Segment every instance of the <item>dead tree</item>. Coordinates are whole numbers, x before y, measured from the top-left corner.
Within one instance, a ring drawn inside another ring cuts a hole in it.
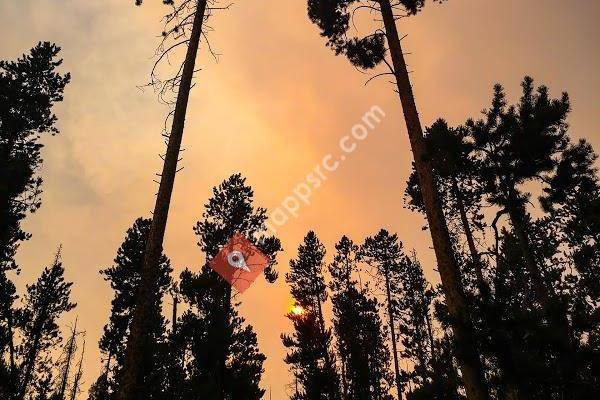
[[[64,400],[69,378],[70,369],[72,361],[76,351],[77,327],[77,320],[76,318],[74,326],[72,329],[71,335],[65,349],[65,356],[64,367],[62,373],[61,384],[59,390],[58,395],[61,400]]]
[[[146,246],[140,286],[136,295],[136,305],[133,315],[125,356],[124,368],[119,380],[118,400],[134,400],[142,381],[139,368],[146,345],[145,340],[145,323],[152,306],[150,299],[158,274],[158,262],[161,254],[171,198],[180,154],[188,101],[194,75],[197,71],[195,67],[200,40],[207,35],[202,26],[214,10],[228,8],[215,6],[217,0],[163,0],[172,9],[164,18],[165,28],[162,34],[162,40],[157,52],[157,59],[152,71],[150,84],[158,91],[160,100],[173,104],[168,98],[170,94],[177,93],[176,100],[167,120],[172,119],[171,130],[164,133],[167,143],[166,154],[162,158],[164,162],[154,209],[150,233]],[[170,56],[175,56],[178,49],[187,47],[185,59],[171,78],[164,80],[158,79],[157,68],[163,61],[168,61]],[[141,0],[136,0],[136,4],[141,4]]]
[[[85,351],[85,338],[82,345],[82,349],[79,362],[78,361],[77,371],[74,377],[73,382],[71,393],[70,400],[75,400],[80,391],[81,380],[83,376],[83,362]]]

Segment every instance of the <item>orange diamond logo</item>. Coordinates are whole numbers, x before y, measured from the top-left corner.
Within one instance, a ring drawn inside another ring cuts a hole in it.
[[[256,279],[264,270],[270,262],[269,258],[265,255],[253,244],[249,240],[239,233],[235,233],[225,246],[221,250],[210,262],[209,266],[235,288],[240,293],[244,292]]]

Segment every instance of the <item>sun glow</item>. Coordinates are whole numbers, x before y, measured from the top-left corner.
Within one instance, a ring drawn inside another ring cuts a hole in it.
[[[292,315],[299,316],[305,314],[306,310],[299,304],[295,303],[290,306],[290,312]]]

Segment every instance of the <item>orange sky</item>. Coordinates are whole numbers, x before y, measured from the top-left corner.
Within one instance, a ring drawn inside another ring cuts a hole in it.
[[[204,52],[198,62],[203,67],[191,96],[184,138],[184,169],[177,177],[165,245],[166,252],[178,272],[185,266],[195,269],[203,263],[192,228],[201,214],[212,187],[237,170],[243,173],[255,190],[257,204],[272,210],[327,153],[336,151],[338,142],[373,104],[386,111],[386,118],[312,197],[312,203],[278,232],[286,251],[280,258],[281,277],[307,229],[314,229],[330,250],[343,233],[358,241],[382,227],[398,232],[407,249],[416,249],[431,279],[436,279],[427,231],[422,233],[423,218],[402,208],[404,183],[409,172],[411,157],[398,99],[384,78],[363,86],[367,78],[329,50],[307,18],[305,0],[240,0],[230,9],[212,20],[211,44],[223,55],[217,64]],[[97,271],[111,263],[127,229],[137,216],[149,216],[156,187],[152,180],[161,165],[157,154],[163,150],[160,134],[165,111],[151,91],[141,92],[135,86],[146,82],[164,8],[155,0],[146,0],[143,8],[133,7],[133,0],[5,0],[0,2],[0,59],[13,59],[41,40],[51,40],[63,47],[64,68],[73,74],[63,103],[57,109],[61,134],[48,140],[44,155],[44,196],[41,210],[26,220],[25,227],[34,237],[21,247],[18,259],[24,271],[16,282],[21,291],[51,260],[57,246],[62,242],[67,278],[75,282],[73,290],[80,326],[87,330],[86,385],[94,381],[99,372],[97,341],[107,320],[112,293]],[[400,31],[409,35],[404,42],[423,125],[428,125],[439,116],[457,125],[489,104],[493,82],[504,83],[512,100],[518,96],[519,82],[526,73],[549,86],[554,96],[566,89],[572,98],[571,132],[574,137],[586,137],[600,151],[600,137],[594,125],[599,111],[600,55],[598,48],[600,3],[587,0],[562,1],[558,0],[451,0],[442,6],[430,5],[422,15],[400,22]],[[274,400],[286,398],[284,385],[289,382],[279,335],[290,327],[284,317],[290,298],[283,278],[271,286],[261,280],[243,294],[242,313],[257,330],[261,349],[268,357],[262,387],[272,386]]]

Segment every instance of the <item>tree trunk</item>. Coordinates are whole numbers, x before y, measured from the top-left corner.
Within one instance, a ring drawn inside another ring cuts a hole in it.
[[[430,162],[425,156],[426,150],[421,126],[396,26],[392,7],[389,0],[379,0],[399,95],[403,110],[410,142],[414,157],[415,166],[424,203],[446,301],[452,322],[456,345],[456,356],[460,366],[468,399],[473,400],[488,400],[489,396],[482,364],[478,353],[471,319],[465,297],[459,269],[457,265]]]
[[[387,303],[388,318],[390,329],[392,345],[393,359],[394,363],[395,381],[397,389],[397,394],[398,400],[402,400],[402,392],[400,378],[400,370],[398,357],[397,350],[397,344],[394,319],[392,305],[392,301],[390,284],[389,273],[388,267],[386,265],[385,270],[385,280]]]
[[[79,392],[79,388],[83,374],[83,365],[82,367],[85,350],[85,339],[83,343],[83,348],[81,354],[80,361],[79,359],[78,369],[74,379],[73,385],[71,393],[70,400],[76,400],[77,396]]]
[[[25,372],[22,378],[23,379],[21,385],[19,392],[15,395],[17,400],[22,400],[25,398],[31,379],[37,358],[39,350],[39,336],[36,336],[26,359]]]
[[[174,353],[177,350],[176,341],[178,308],[179,300],[178,296],[175,293],[173,296],[172,321],[171,344],[173,351],[171,355],[172,364],[170,368],[170,398],[174,400],[178,398],[179,388],[179,355]]]
[[[488,285],[483,275],[483,267],[480,256],[476,247],[472,231],[470,226],[465,207],[462,193],[454,176],[452,179],[452,189],[456,199],[461,221],[471,256],[471,260],[475,269],[477,282],[480,293],[484,298],[489,298],[490,290]]]
[[[172,127],[163,166],[158,194],[156,199],[151,228],[146,246],[140,286],[137,295],[136,303],[131,324],[131,332],[128,339],[123,370],[117,395],[117,400],[134,400],[140,392],[142,378],[140,372],[141,362],[146,345],[145,326],[152,308],[152,301],[158,274],[159,263],[174,183],[183,134],[187,107],[202,29],[207,0],[198,0],[191,34],[188,46],[174,113]]]
[[[34,370],[40,348],[40,342],[42,334],[42,329],[46,316],[46,311],[47,301],[45,301],[43,307],[39,312],[33,330],[35,334],[33,341],[23,365],[20,368],[25,371],[22,377],[22,381],[18,391],[15,395],[15,399],[22,400],[25,398]]]
[[[324,318],[323,314],[321,301],[319,295],[315,295],[316,301],[319,324],[319,327],[322,335],[325,336],[326,331]],[[324,359],[325,363],[330,370],[335,370],[334,361],[331,357],[327,343],[323,343],[323,348],[325,360]],[[336,392],[330,393],[331,399],[336,399]],[[317,281],[316,274],[313,270],[313,275],[315,282]],[[339,381],[336,386],[339,391]]]
[[[343,358],[340,353],[341,365],[341,375],[342,391],[343,399],[346,399],[348,394],[348,387],[346,377],[346,371],[345,362],[344,358]]]
[[[63,373],[59,394],[59,399],[64,400],[67,385],[69,377],[69,373],[72,359],[74,355],[76,338],[77,318],[72,333],[67,346],[66,364]]]
[[[227,385],[225,381],[228,354],[229,352],[229,338],[227,338],[225,334],[231,321],[232,309],[231,300],[232,288],[227,282],[222,282],[224,288],[223,305],[223,314],[221,323],[222,335],[222,342],[217,381],[217,391],[223,400],[229,397],[226,391]]]
[[[434,339],[432,326],[429,314],[429,310],[427,310],[426,313],[425,317],[427,328],[428,338],[430,342],[431,350],[430,352],[432,361],[435,362],[436,357],[435,350],[435,341]]]
[[[10,380],[8,383],[9,393],[14,394],[15,390],[16,382],[16,375],[17,375],[15,359],[15,350],[13,328],[13,312],[12,305],[10,304],[6,307],[7,321],[7,331],[8,337],[9,355],[10,369],[9,374]]]

